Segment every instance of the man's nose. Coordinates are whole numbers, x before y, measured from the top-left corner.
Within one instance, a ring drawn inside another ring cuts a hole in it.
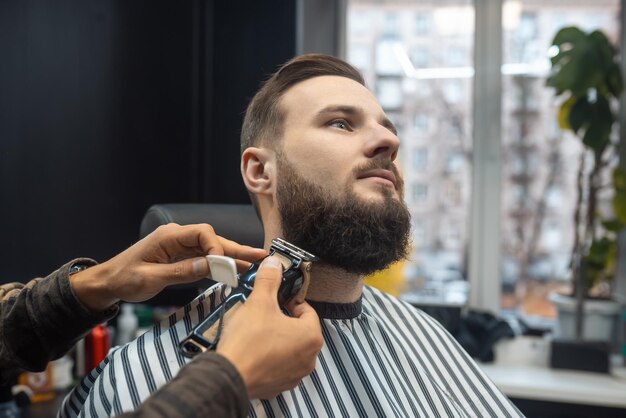
[[[389,129],[375,122],[370,130],[366,145],[366,155],[369,157],[385,157],[390,158],[393,162],[396,158],[400,144],[399,138]]]

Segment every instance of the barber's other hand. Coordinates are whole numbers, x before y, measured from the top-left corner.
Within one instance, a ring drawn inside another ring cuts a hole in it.
[[[237,368],[246,384],[249,398],[270,399],[282,392],[291,389],[314,370],[317,356],[323,343],[319,318],[311,306],[305,303],[290,306],[292,317],[284,315],[279,308],[277,296],[282,274],[282,267],[278,258],[268,257],[263,261],[256,275],[253,291],[248,299],[226,324],[216,351],[227,358]]]
[[[139,302],[149,299],[168,285],[192,282],[209,275],[209,267],[204,256],[208,254],[229,256],[235,259],[240,270],[246,269],[250,262],[260,259],[268,253],[264,250],[238,244],[217,235],[209,224],[185,225],[169,224],[161,226],[137,243],[108,261],[82,271],[71,276],[70,282],[76,294],[86,307],[94,311],[102,311],[118,301]]]

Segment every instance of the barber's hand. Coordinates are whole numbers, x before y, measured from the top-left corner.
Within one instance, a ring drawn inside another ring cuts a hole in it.
[[[314,370],[317,356],[323,343],[319,318],[311,306],[305,303],[290,306],[291,317],[284,315],[279,308],[277,296],[282,274],[282,267],[278,258],[268,257],[263,261],[256,275],[253,291],[248,299],[225,325],[216,351],[227,358],[237,368],[246,384],[249,398],[269,399],[296,386],[300,380]]]
[[[160,227],[137,243],[108,261],[82,271],[71,276],[70,282],[76,294],[86,307],[94,311],[102,311],[118,301],[139,302],[149,299],[168,285],[192,282],[209,275],[209,267],[204,255],[226,255],[235,259],[238,267],[242,272],[248,267],[250,262],[257,260],[268,254],[265,250],[242,245],[218,236],[210,225],[204,224],[182,226],[175,224],[169,224]]]

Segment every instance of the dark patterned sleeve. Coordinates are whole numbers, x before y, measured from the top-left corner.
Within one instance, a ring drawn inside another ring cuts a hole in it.
[[[74,264],[91,266],[96,264],[94,260],[82,258],[71,261],[45,278],[37,278],[25,284],[11,283],[0,286],[0,379],[10,379],[22,370],[39,371],[44,370],[48,362],[65,354],[73,345],[80,338],[94,326],[111,318],[117,313],[117,305],[99,313],[91,312],[79,301],[70,285],[69,278],[70,267]]]
[[[199,356],[180,370],[178,375],[149,398],[134,411],[118,416],[124,418],[186,418],[205,417],[220,418],[233,417],[242,418],[248,415],[248,403],[247,390],[241,377],[234,366],[225,357],[213,352],[206,352]]]

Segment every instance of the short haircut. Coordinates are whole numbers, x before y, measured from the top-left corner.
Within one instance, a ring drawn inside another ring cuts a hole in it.
[[[305,54],[291,59],[284,64],[264,82],[247,107],[242,127],[240,142],[242,154],[247,147],[262,145],[273,147],[272,141],[277,141],[282,135],[283,131],[284,113],[278,106],[281,97],[289,88],[303,81],[320,76],[339,76],[354,80],[362,85],[365,85],[364,79],[357,69],[343,60],[325,54]]]

